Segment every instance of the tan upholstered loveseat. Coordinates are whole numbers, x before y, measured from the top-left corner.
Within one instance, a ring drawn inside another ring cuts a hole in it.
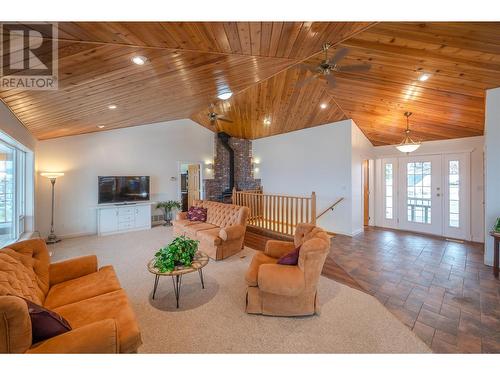
[[[181,212],[177,214],[176,220],[173,221],[174,231],[175,236],[183,235],[200,241],[199,249],[215,260],[221,260],[237,253],[243,248],[243,243],[246,229],[246,225],[249,209],[246,207],[210,201],[196,200],[192,203],[198,207],[202,207],[207,209],[207,222],[191,221],[187,220],[187,212]]]
[[[43,240],[36,239],[16,243],[0,250],[0,353],[135,353],[141,344],[141,337],[134,313],[112,267],[106,266],[98,269],[96,256],[86,256],[51,264],[47,247]],[[22,298],[27,299],[59,314],[70,323],[72,330],[33,345],[31,322],[26,301]]]
[[[265,251],[254,255],[246,275],[247,289],[246,309],[247,313],[281,316],[298,316],[311,315],[317,312],[319,307],[317,292],[317,286],[322,269],[330,248],[330,238],[324,230],[311,224],[298,224],[294,238],[294,242],[290,242],[270,240],[266,243]],[[279,258],[295,249],[300,245],[298,264],[294,266],[276,264]]]

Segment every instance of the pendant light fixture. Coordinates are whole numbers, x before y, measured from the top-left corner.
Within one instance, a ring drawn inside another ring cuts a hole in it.
[[[412,112],[405,112],[404,115],[406,117],[407,125],[405,133],[405,136],[402,142],[398,145],[396,147],[400,152],[407,153],[413,152],[419,148],[421,144],[420,142],[415,142],[410,136],[409,122],[409,118],[412,114]]]

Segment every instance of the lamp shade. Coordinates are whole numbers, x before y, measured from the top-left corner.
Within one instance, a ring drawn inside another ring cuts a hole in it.
[[[414,143],[409,143],[405,144],[401,144],[395,147],[399,150],[399,151],[404,153],[408,153],[412,152],[416,150],[420,147],[420,144]]]
[[[64,174],[63,172],[43,172],[39,174],[42,176],[51,179],[57,179],[55,178],[60,177],[64,176]]]

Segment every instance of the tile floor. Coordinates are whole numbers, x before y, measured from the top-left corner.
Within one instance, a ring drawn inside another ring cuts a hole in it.
[[[334,261],[359,283],[367,292],[373,295],[435,351],[439,353],[500,353],[500,281],[493,276],[492,268],[483,264],[483,248],[482,244],[449,242],[439,238],[404,232],[374,228],[370,228],[363,233],[354,237],[338,236],[332,240],[330,259]]]

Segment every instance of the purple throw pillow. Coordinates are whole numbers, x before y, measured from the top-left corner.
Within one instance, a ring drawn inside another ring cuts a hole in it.
[[[279,258],[277,264],[286,265],[297,265],[298,263],[299,256],[300,246],[299,246],[292,251],[286,254]]]
[[[206,208],[198,207],[191,206],[188,211],[187,216],[188,220],[193,221],[197,221],[206,222],[207,218],[207,210]]]
[[[54,312],[25,299],[30,316],[32,328],[32,344],[33,344],[70,331],[72,326],[60,315]]]

